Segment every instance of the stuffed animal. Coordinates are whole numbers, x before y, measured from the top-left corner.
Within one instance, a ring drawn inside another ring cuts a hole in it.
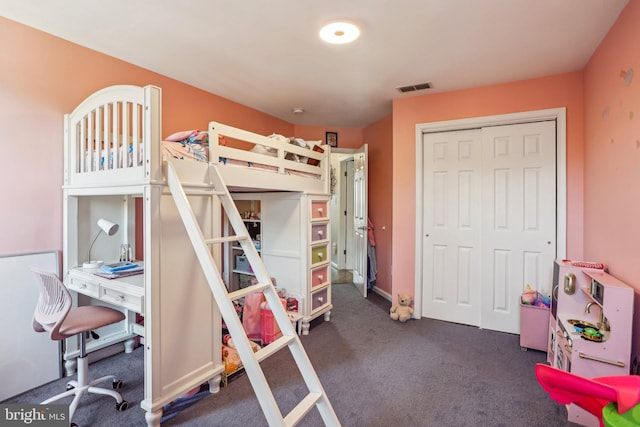
[[[391,319],[395,320],[399,320],[401,322],[405,322],[411,318],[414,311],[410,305],[412,301],[412,296],[405,294],[398,294],[398,304],[392,306],[390,310],[390,315]]]

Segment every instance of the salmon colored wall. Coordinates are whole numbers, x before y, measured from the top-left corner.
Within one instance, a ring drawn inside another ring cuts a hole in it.
[[[566,107],[567,121],[567,256],[582,259],[583,247],[582,234],[583,220],[583,72],[575,72],[550,77],[450,92],[394,100],[393,105],[393,252],[392,261],[393,291],[394,297],[399,292],[414,295],[415,272],[416,212],[415,202],[416,180],[416,125],[431,122],[511,113],[560,107]]]
[[[640,291],[640,250],[638,246],[640,239],[640,56],[637,51],[640,44],[640,1],[630,1],[585,68],[585,199],[584,204],[585,218],[584,237],[586,258],[607,264],[609,273],[635,288],[637,295]],[[636,295],[634,313],[634,338],[633,355],[640,354],[640,298]]]
[[[338,132],[338,144],[337,148],[352,149],[356,149],[362,146],[363,142],[363,133],[362,129],[356,128],[332,128],[317,126],[294,125],[293,134],[288,136],[295,136],[309,141],[318,140],[325,142],[325,132]]]
[[[2,236],[0,240],[0,254],[9,254],[48,250],[62,249],[63,114],[69,112],[86,97],[101,88],[114,84],[157,85],[163,89],[163,134],[167,135],[173,131],[196,128],[205,129],[209,120],[215,120],[264,134],[272,133],[293,134],[293,125],[220,97],[202,91],[163,76],[82,47],[0,17],[0,40],[5,41],[0,52],[0,145],[2,152],[0,159],[0,195],[3,201],[0,217]]]
[[[391,115],[372,124],[364,129],[364,140],[368,145],[369,162],[368,167],[368,210],[369,216],[374,226],[374,232],[376,243],[377,276],[376,285],[382,292],[392,295],[391,265],[392,253],[392,238],[393,234],[392,221],[392,206],[389,202],[393,195],[392,178],[393,136],[393,117]]]

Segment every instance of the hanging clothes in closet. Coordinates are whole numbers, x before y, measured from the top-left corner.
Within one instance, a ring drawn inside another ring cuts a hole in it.
[[[375,246],[376,245],[374,231],[374,227],[372,222],[368,217],[368,238],[367,251],[368,259],[367,266],[368,272],[367,276],[368,278],[367,289],[372,290],[375,285],[377,276],[377,266]]]

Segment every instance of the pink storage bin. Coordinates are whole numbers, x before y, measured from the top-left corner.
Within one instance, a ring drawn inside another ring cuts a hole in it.
[[[549,328],[549,308],[542,306],[523,304],[521,300],[520,305],[520,346],[524,350],[529,348],[542,351],[547,351]]]
[[[278,338],[282,336],[282,333],[275,321],[272,311],[268,309],[261,309],[260,317],[261,325],[261,338],[264,345],[269,344],[274,341]]]
[[[278,338],[282,336],[282,333],[276,322],[272,311],[268,308],[261,308],[260,313],[260,321],[261,339],[264,345],[269,344],[274,341]],[[281,298],[281,303],[286,311],[286,300],[283,298]]]

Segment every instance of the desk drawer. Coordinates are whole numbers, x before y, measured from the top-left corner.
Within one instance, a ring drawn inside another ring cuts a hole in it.
[[[316,292],[312,293],[311,300],[311,311],[312,313],[316,310],[330,303],[329,286],[323,289]]]
[[[124,307],[130,310],[134,311],[138,313],[144,314],[144,307],[143,298],[140,296],[128,294],[120,291],[103,287],[101,290],[102,295],[101,295],[100,299],[105,302]]]
[[[311,271],[311,284],[312,288],[322,285],[327,283],[328,277],[328,273],[329,263],[321,267],[316,268]]]
[[[95,283],[91,283],[80,279],[75,278],[71,278],[68,282],[68,289],[94,298],[99,299],[100,297],[100,288],[99,284]]]
[[[311,242],[324,240],[328,239],[327,230],[327,223],[322,223],[324,224],[316,224],[312,225],[311,230]]]
[[[315,200],[311,202],[311,218],[314,219],[320,218],[324,218],[328,217],[328,215],[327,202],[325,201]]]
[[[327,260],[328,256],[327,251],[328,247],[327,245],[323,245],[321,246],[313,247],[312,249],[311,260],[311,264],[315,264],[323,262]]]

